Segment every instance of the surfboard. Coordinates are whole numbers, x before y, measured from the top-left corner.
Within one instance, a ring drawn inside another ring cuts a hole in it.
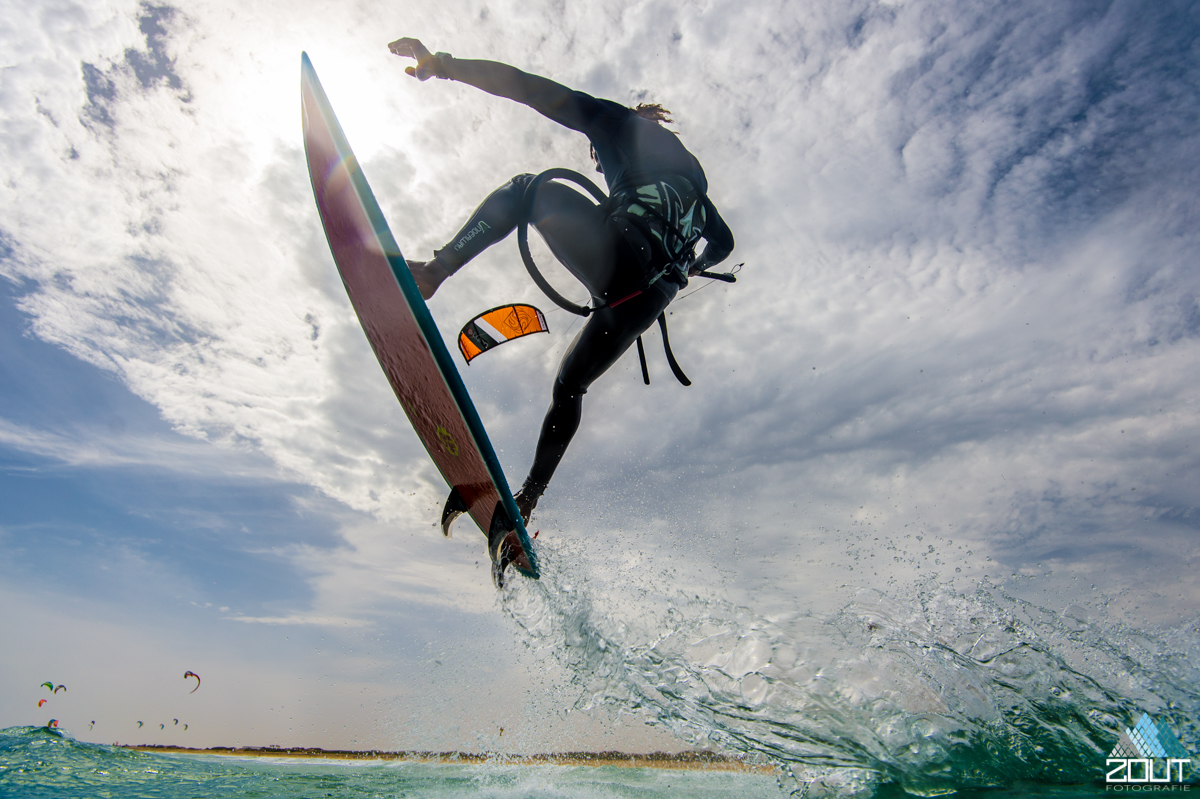
[[[448,537],[452,520],[461,513],[468,513],[487,539],[497,588],[505,580],[501,548],[521,546],[512,563],[520,572],[535,579],[540,576],[537,558],[497,457],[468,392],[377,203],[306,53],[301,54],[301,104],[306,157],[315,198],[328,243],[348,296],[379,363],[419,439],[451,489],[442,517],[442,530]]]

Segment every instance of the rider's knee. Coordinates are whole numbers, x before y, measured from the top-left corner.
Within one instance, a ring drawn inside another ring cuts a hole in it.
[[[555,381],[552,391],[552,400],[555,404],[576,402],[580,401],[582,395],[586,394],[587,390],[586,386],[580,385],[573,381],[568,381],[564,382],[563,377],[559,376]]]

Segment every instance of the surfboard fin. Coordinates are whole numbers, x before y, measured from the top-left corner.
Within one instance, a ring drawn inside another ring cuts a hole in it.
[[[510,564],[527,576],[537,579],[536,575],[533,571],[527,555],[515,530],[511,530],[499,537],[494,546],[490,547],[490,553],[492,560],[492,574],[494,583],[497,589],[502,588],[504,584],[506,568]]]
[[[451,526],[458,517],[469,510],[467,505],[461,496],[457,487],[453,487],[444,506],[441,518],[441,530],[446,538],[451,538]]]
[[[504,586],[506,568],[510,564],[523,574],[537,580],[539,575],[531,561],[511,520],[504,510],[502,503],[497,503],[488,537],[488,548],[492,563],[492,576],[497,590]]]

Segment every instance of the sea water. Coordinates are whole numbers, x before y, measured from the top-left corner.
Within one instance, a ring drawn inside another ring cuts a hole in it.
[[[1167,793],[1200,796],[1200,623],[1166,629],[1129,627],[1109,619],[1102,604],[1051,610],[1013,596],[1004,586],[985,581],[967,593],[933,580],[899,591],[859,590],[850,602],[832,613],[767,613],[710,598],[650,588],[639,595],[636,613],[612,610],[619,605],[577,574],[553,569],[539,581],[514,584],[501,605],[526,643],[561,662],[573,677],[581,708],[603,705],[641,714],[697,749],[710,749],[776,768],[782,793],[803,796],[1075,795]],[[1106,762],[1119,737],[1145,713],[1193,755],[1183,782],[1165,785],[1106,785]],[[556,553],[562,562],[585,562],[582,554]]]
[[[232,799],[239,797],[306,799],[359,799],[400,797],[498,799],[645,797],[780,797],[776,779],[770,774],[748,772],[599,766],[525,765],[503,761],[463,764],[402,761],[352,761],[155,753],[76,741],[61,731],[21,726],[0,731],[0,796],[54,799],[82,799],[90,797],[177,799]]]
[[[606,766],[526,765],[503,761],[463,764],[398,761],[354,761],[155,753],[77,741],[64,732],[43,728],[19,727],[0,730],[0,796],[27,799],[150,799],[234,799],[239,797],[305,799],[390,799],[402,797],[429,799],[585,799],[679,797],[736,797],[748,799],[786,796],[793,791],[771,773]],[[1039,796],[1069,799],[1104,795],[1104,787],[1097,784],[1068,786],[1020,782],[1004,789],[960,791],[958,796],[1004,799],[1010,797]],[[877,788],[868,793],[879,796],[903,796],[901,789]],[[793,794],[819,796],[825,790],[811,785]]]
[[[639,595],[635,613],[570,570],[548,570],[541,581],[516,580],[497,598],[500,613],[524,644],[563,665],[580,710],[598,706],[636,715],[670,730],[690,746],[730,755],[759,770],[675,769],[530,764],[504,759],[467,763],[329,761],[151,753],[75,741],[67,731],[24,727],[0,731],[0,797],[223,797],[682,797],[862,797],[939,796],[980,797],[1142,795],[1200,796],[1200,625],[1136,629],[1108,620],[1099,609],[1073,605],[1058,613],[1016,598],[987,582],[966,594],[932,581],[905,593],[864,590],[834,613],[767,614],[711,598],[647,591]],[[1122,734],[1145,712],[1192,756],[1184,783],[1105,785],[1106,761]],[[584,558],[558,551],[559,562],[584,562]]]

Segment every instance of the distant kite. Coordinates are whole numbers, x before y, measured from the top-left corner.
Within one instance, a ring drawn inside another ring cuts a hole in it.
[[[65,691],[66,690],[65,685],[59,685],[53,689],[53,693],[57,694],[57,692],[61,690]]]
[[[184,728],[185,732],[188,728],[188,724],[185,723],[183,728]]]
[[[160,730],[164,729],[165,728],[165,724],[160,724]]]
[[[43,682],[40,687],[47,687],[52,693],[54,690],[54,686],[52,682]]]
[[[458,343],[460,351],[468,363],[477,356],[499,345],[523,336],[540,332],[549,332],[543,313],[531,305],[515,304],[494,308],[479,315],[464,325],[459,334]]]
[[[89,725],[89,729],[92,729],[94,726],[96,722],[94,720],[92,721],[91,721]]]
[[[179,724],[179,720],[177,718],[172,721],[174,721],[174,725],[177,726]]]
[[[42,699],[38,701],[38,705],[37,705],[39,708],[43,706],[48,700],[46,699]]]
[[[197,686],[188,693],[194,693],[200,686],[201,681],[199,675],[191,671],[187,671],[184,675],[184,679],[188,678],[193,677],[197,680]]]
[[[138,728],[140,728],[143,726],[143,722],[141,721],[137,721]]]
[[[45,726],[50,729],[58,727],[58,719],[51,719]]]

